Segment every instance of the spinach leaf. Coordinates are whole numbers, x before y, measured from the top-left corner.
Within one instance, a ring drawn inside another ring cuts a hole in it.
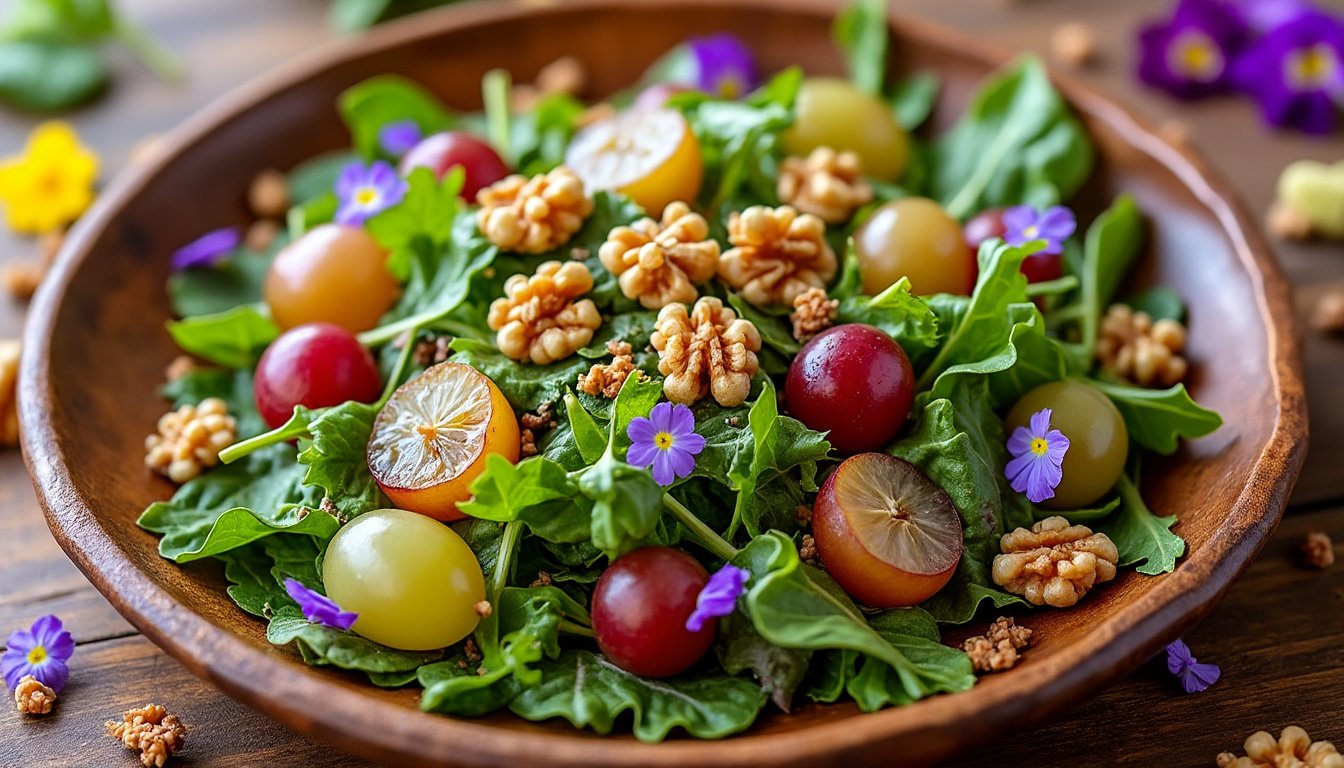
[[[307,621],[298,606],[286,597],[282,598],[290,602],[275,607],[266,634],[269,642],[280,647],[294,642],[309,665],[331,665],[342,669],[381,674],[403,672],[417,669],[442,657],[443,651],[402,651],[376,643],[351,632],[345,632]]]
[[[341,518],[348,521],[368,511],[391,506],[373,478],[368,466],[367,448],[378,411],[376,405],[354,402],[347,403],[324,410],[307,425],[312,440],[296,459],[307,468],[302,481],[305,486],[318,487],[335,505]]]
[[[873,297],[858,295],[841,299],[837,319],[843,323],[864,323],[875,326],[896,340],[913,360],[938,346],[939,328],[937,316],[925,301],[911,294],[909,278],[902,277],[890,287]]]
[[[425,135],[441,132],[453,126],[456,118],[435,96],[413,81],[394,75],[382,75],[364,81],[346,90],[339,98],[338,107],[344,121],[351,134],[354,147],[363,157],[371,159],[383,156],[379,141],[380,131],[389,123],[405,120],[413,120]]]
[[[243,305],[256,304],[262,302],[262,285],[274,256],[288,241],[288,236],[281,233],[266,254],[255,254],[243,248],[236,249],[228,258],[210,269],[191,269],[173,273],[167,280],[167,290],[174,314],[180,317],[219,314]]]
[[[831,32],[837,45],[846,56],[850,77],[856,87],[876,96],[882,95],[887,63],[887,51],[889,35],[887,20],[887,3],[883,0],[859,0],[836,16]]]
[[[1096,380],[1091,382],[1112,400],[1124,419],[1131,439],[1139,445],[1164,455],[1174,453],[1181,438],[1192,439],[1210,434],[1222,425],[1222,418],[1215,412],[1201,407],[1191,399],[1182,383],[1165,390],[1153,390],[1120,383]]]
[[[600,459],[606,448],[608,437],[606,431],[601,429],[592,415],[583,406],[573,392],[567,390],[565,397],[565,409],[575,446],[586,464],[594,463]]]
[[[921,72],[912,75],[894,85],[890,91],[888,98],[897,122],[907,133],[912,133],[927,120],[935,105],[940,87],[940,77],[934,72]]]
[[[108,83],[108,72],[96,50],[88,46],[73,42],[51,39],[17,39],[0,41],[0,100],[22,109],[38,112],[52,112],[68,109],[86,103],[101,93]]]
[[[562,361],[543,366],[517,362],[501,354],[493,341],[480,341],[460,337],[453,340],[451,347],[455,353],[453,360],[470,365],[489,377],[500,389],[515,409],[521,411],[534,411],[543,404],[553,402],[561,398],[567,388],[575,382],[580,374],[587,373],[592,364],[590,360],[577,355]]]
[[[789,713],[794,694],[806,674],[813,654],[811,650],[782,648],[764,639],[756,630],[750,618],[739,608],[720,622],[717,656],[727,674],[734,675],[750,670],[762,688],[780,710]]]
[[[726,473],[737,495],[733,528],[740,522],[751,536],[755,536],[768,527],[791,527],[794,510],[802,498],[801,490],[816,491],[817,463],[829,456],[830,446],[823,433],[810,430],[794,419],[780,415],[773,384],[764,378],[762,391],[748,413],[747,423],[751,441],[750,450],[738,450]],[[800,481],[794,482],[786,474],[795,467],[800,467]]]
[[[1119,495],[1119,508],[1113,515],[1093,527],[1109,536],[1116,545],[1120,556],[1118,565],[1125,566],[1138,563],[1137,571],[1142,574],[1157,575],[1174,571],[1177,561],[1185,552],[1186,545],[1183,539],[1169,530],[1179,521],[1175,516],[1158,517],[1146,506],[1139,492],[1139,476],[1137,460],[1130,465],[1130,476],[1122,475],[1116,485]]]
[[[281,332],[261,305],[247,304],[216,314],[194,316],[167,323],[167,329],[176,344],[189,354],[231,368],[252,368],[263,351]]]
[[[458,506],[462,512],[476,519],[505,522],[521,519],[528,510],[551,502],[571,498],[576,490],[565,469],[558,464],[542,456],[534,456],[515,464],[496,454],[487,456],[486,469],[471,485],[472,499]]]
[[[1089,228],[1085,237],[1081,285],[1081,310],[1084,354],[1090,359],[1095,348],[1101,317],[1118,290],[1130,268],[1141,252],[1144,235],[1142,218],[1132,198],[1122,194]]]

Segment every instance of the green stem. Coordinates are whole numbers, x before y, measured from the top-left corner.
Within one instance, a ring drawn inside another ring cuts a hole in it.
[[[162,79],[172,82],[180,81],[186,73],[185,67],[177,56],[138,26],[123,21],[118,24],[113,36],[137,58]]]
[[[697,517],[686,507],[670,495],[665,493],[663,499],[664,506],[671,513],[672,517],[693,533],[707,550],[724,560],[731,560],[738,552],[737,548],[721,537],[707,525]]]
[[[419,325],[411,327],[407,332],[406,340],[393,370],[387,380],[384,391],[375,405],[376,410],[381,410],[388,400],[396,390],[413,354],[419,329]]]
[[[491,144],[500,155],[511,162],[515,160],[510,150],[510,116],[509,101],[511,86],[511,79],[507,70],[495,69],[486,73],[482,79],[482,96],[487,125],[487,136]]]
[[[309,422],[305,420],[298,420],[297,415],[276,429],[231,445],[220,452],[219,459],[224,464],[229,464],[249,454],[266,447],[302,437],[309,434]]]
[[[574,622],[568,619],[562,618],[558,624],[558,630],[570,634],[591,638],[595,637],[594,630]]]
[[[499,596],[506,585],[516,552],[517,546],[521,536],[522,525],[519,521],[505,523],[498,553],[491,581],[489,594],[493,603],[497,604]]]
[[[1076,288],[1081,284],[1076,276],[1067,275],[1053,280],[1028,284],[1026,291],[1027,297],[1035,297],[1067,292]]]

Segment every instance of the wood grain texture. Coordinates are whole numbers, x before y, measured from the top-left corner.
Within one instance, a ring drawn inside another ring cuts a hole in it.
[[[1324,619],[1339,618],[1341,603],[1327,600],[1341,589],[1339,570],[1320,575],[1295,569],[1287,555],[1304,527],[1325,527],[1344,539],[1344,509],[1325,508],[1321,501],[1344,495],[1344,480],[1338,470],[1344,409],[1333,397],[1318,397],[1311,403],[1315,445],[1295,497],[1321,510],[1293,517],[1212,618],[1188,637],[1202,658],[1224,664],[1225,680],[1209,694],[1196,698],[1179,696],[1154,664],[1044,728],[977,754],[958,765],[1211,765],[1213,753],[1236,746],[1249,731],[1299,722],[1317,735],[1344,741],[1344,732],[1329,732],[1344,679],[1338,647],[1344,628]],[[187,89],[173,91],[125,64],[118,89],[101,105],[73,118],[116,168],[138,137],[164,129],[217,93],[326,37],[323,2],[239,0],[227,11],[205,0],[131,0],[125,4],[173,44],[187,51],[197,75]],[[1162,5],[1154,0],[1115,4],[1100,0],[1038,0],[1013,4],[978,0],[906,0],[902,9],[974,30],[1013,47],[1043,49],[1053,24],[1076,15],[1096,25],[1104,64],[1084,77],[1157,117],[1181,113],[1195,140],[1231,178],[1255,211],[1263,211],[1281,165],[1303,155],[1332,160],[1344,153],[1344,143],[1263,133],[1246,103],[1222,102],[1183,107],[1137,90],[1128,77],[1129,31],[1134,19]],[[0,615],[4,628],[26,622],[54,605],[67,616],[81,641],[130,631],[65,561],[45,531],[28,488],[15,481],[23,472],[13,454],[0,458]],[[193,740],[187,754],[192,765],[355,765],[230,702],[155,650],[153,689],[230,714],[227,724],[209,719],[211,738]],[[0,749],[0,765],[134,765],[128,753],[118,756],[115,744],[70,737],[66,727],[9,729],[11,714],[0,714],[6,733],[20,734]],[[1344,280],[1338,245],[1275,246],[1304,299]],[[1306,341],[1308,379],[1314,392],[1326,392],[1344,369],[1344,345],[1311,334]],[[86,717],[99,729],[119,689],[145,691],[144,669],[128,662],[99,665],[109,685],[107,702],[94,701]],[[0,154],[16,148],[30,122],[0,116]],[[82,646],[79,658],[91,658],[104,645],[116,645],[118,654],[134,655],[124,640]],[[19,311],[0,309],[0,330],[16,331]],[[0,239],[5,260],[26,254],[15,241]],[[1285,606],[1285,590],[1297,597]]]

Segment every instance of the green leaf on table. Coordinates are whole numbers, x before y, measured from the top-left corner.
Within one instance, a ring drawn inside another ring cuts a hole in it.
[[[88,45],[52,39],[8,39],[0,42],[0,100],[22,109],[37,112],[53,112],[73,108],[91,100],[104,90],[108,81],[107,70],[96,49]]]
[[[425,136],[449,129],[456,121],[455,116],[432,94],[414,81],[395,75],[381,75],[364,81],[344,91],[338,101],[339,111],[351,135],[354,147],[363,156],[370,159],[383,156],[379,140],[380,131],[389,123],[409,120],[415,122]]]
[[[167,329],[176,344],[186,352],[199,358],[231,368],[252,368],[263,351],[280,334],[280,329],[270,318],[263,305],[247,304],[216,314],[193,316],[167,323]]]
[[[921,72],[912,75],[894,84],[887,97],[897,122],[907,133],[912,133],[929,117],[936,103],[941,83],[938,75],[933,72]]]
[[[1177,384],[1167,390],[1155,390],[1106,381],[1094,380],[1093,384],[1111,399],[1124,418],[1131,441],[1163,455],[1174,453],[1181,438],[1191,439],[1209,435],[1223,424],[1221,417],[1215,412],[1200,406],[1191,399],[1183,384]]]
[[[375,405],[350,401],[323,411],[307,425],[312,440],[298,456],[298,462],[306,467],[302,483],[307,486],[320,488],[335,505],[342,519],[349,520],[374,509],[387,508],[390,504],[373,478],[368,466],[367,449],[378,410]]]
[[[1147,575],[1158,575],[1173,571],[1179,558],[1185,553],[1186,545],[1184,540],[1170,530],[1179,521],[1176,516],[1158,517],[1145,505],[1139,490],[1137,464],[1131,464],[1132,478],[1127,474],[1122,474],[1116,485],[1119,495],[1119,509],[1111,516],[1092,527],[1109,536],[1115,544],[1119,553],[1119,567],[1138,564],[1136,571]]]
[[[859,89],[876,96],[881,96],[886,72],[889,32],[887,20],[887,3],[883,0],[858,0],[837,15],[832,27],[832,35],[838,47],[846,56],[850,79]]]

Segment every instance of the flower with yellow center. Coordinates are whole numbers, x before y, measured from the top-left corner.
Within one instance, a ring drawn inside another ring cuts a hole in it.
[[[1216,80],[1222,75],[1225,65],[1225,60],[1221,50],[1207,34],[1193,30],[1188,30],[1178,35],[1169,48],[1170,62],[1172,69],[1182,73],[1191,79],[1202,82],[1211,82]]]
[[[87,209],[94,199],[94,185],[99,171],[99,160],[96,154],[81,145],[73,128],[64,122],[52,121],[38,126],[29,137],[23,153],[0,161],[0,203],[5,209],[7,225],[17,233],[40,234],[56,230],[74,221]]]

